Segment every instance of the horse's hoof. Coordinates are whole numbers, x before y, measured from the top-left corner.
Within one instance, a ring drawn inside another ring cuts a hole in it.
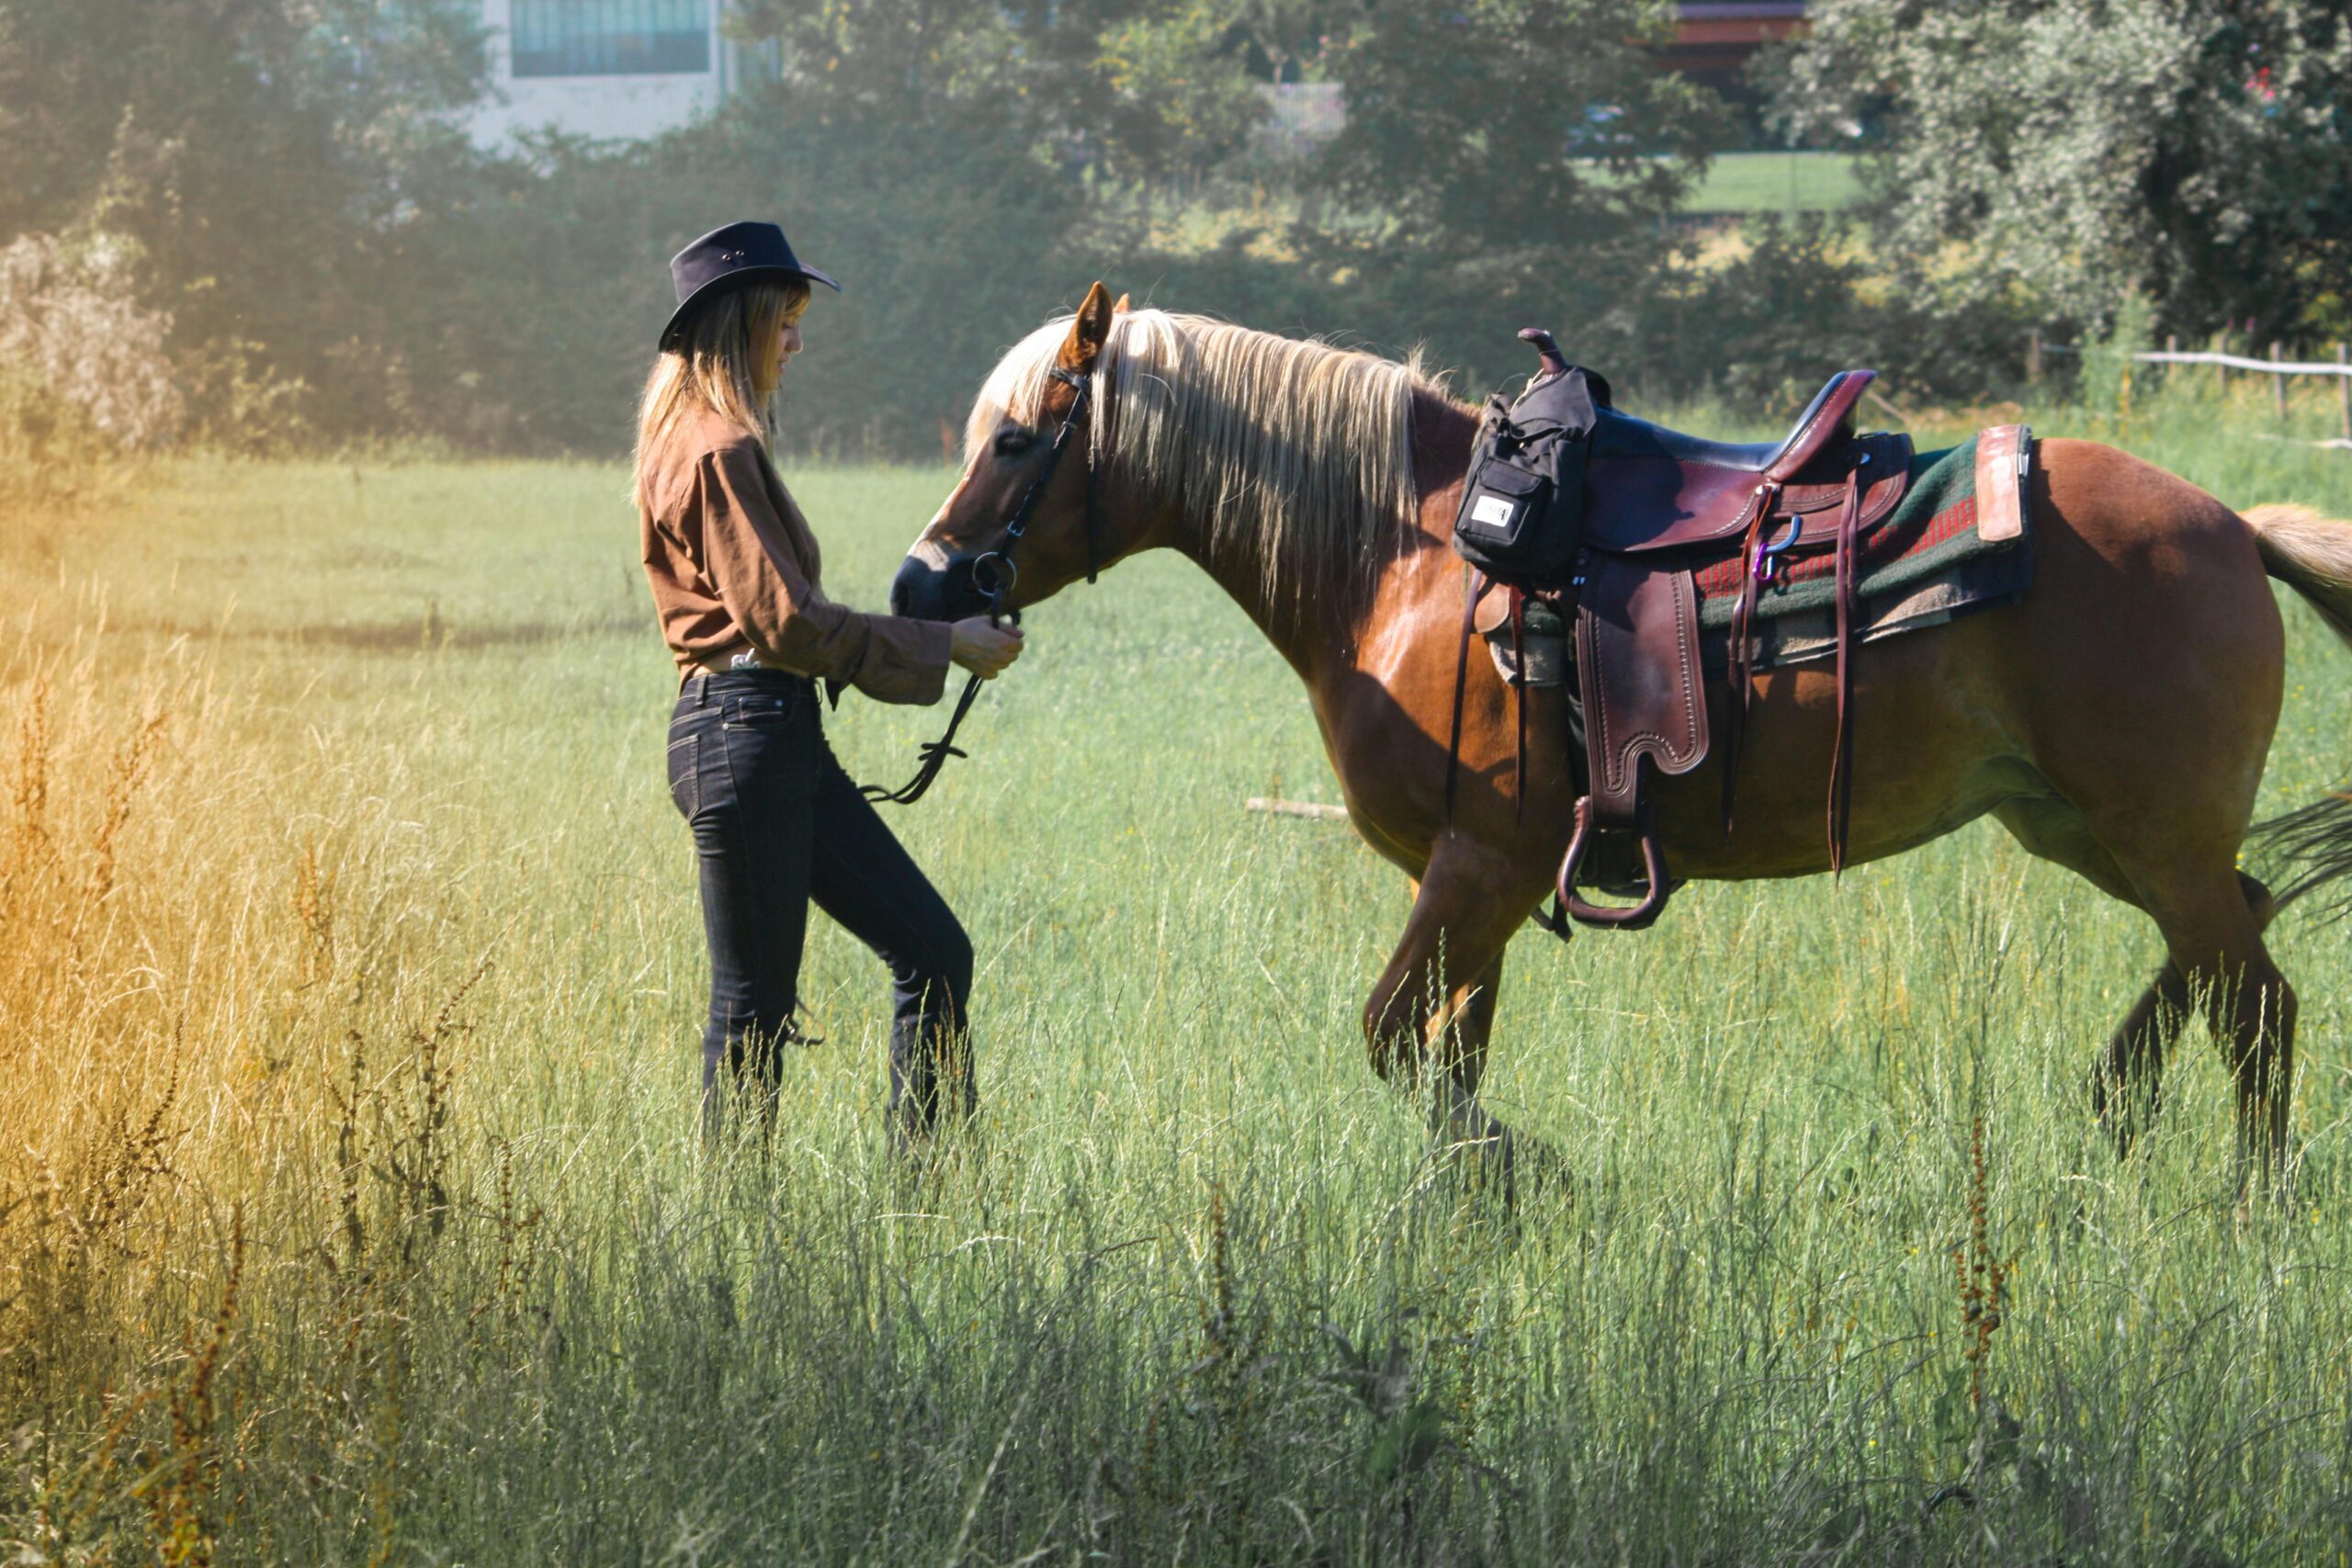
[[[1553,1195],[1566,1197],[1572,1193],[1573,1184],[1567,1160],[1556,1146],[1544,1139],[1523,1134],[1512,1134],[1516,1142],[1514,1163],[1518,1199],[1530,1201]]]
[[[1549,1191],[1566,1189],[1567,1167],[1559,1153],[1544,1141],[1491,1121],[1482,1130],[1453,1136],[1440,1152],[1477,1190],[1499,1196],[1506,1208],[1513,1209]]]
[[[2092,1113],[2119,1162],[2129,1161],[2145,1122],[2153,1121],[2157,1105],[2145,1093],[2136,1098],[2130,1087],[2118,1083],[2103,1064],[2091,1071],[2086,1083]]]

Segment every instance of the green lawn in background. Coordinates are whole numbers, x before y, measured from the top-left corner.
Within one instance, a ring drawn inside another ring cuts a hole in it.
[[[1858,156],[1821,152],[1747,152],[1717,153],[1682,206],[1687,213],[1740,215],[1769,212],[1836,211],[1857,206],[1862,198]]]
[[[1565,1177],[1511,1212],[1430,1158],[1415,1109],[1367,1068],[1356,1013],[1406,916],[1406,883],[1340,825],[1245,813],[1245,795],[1338,798],[1296,678],[1197,570],[1148,556],[1032,612],[1025,660],[984,696],[938,788],[891,819],[967,923],[978,951],[978,1133],[921,1177],[891,1164],[880,1140],[887,987],[877,962],[820,919],[806,978],[817,1044],[790,1060],[775,1135],[707,1150],[694,1135],[702,960],[687,838],[662,784],[671,667],[652,626],[619,468],[552,464],[365,466],[184,461],[98,515],[0,537],[0,763],[12,782],[0,884],[0,1537],[32,1561],[129,1561],[202,1540],[219,1562],[2335,1562],[2352,1531],[2351,931],[2292,914],[2273,939],[2303,998],[2295,1196],[2241,1219],[2231,1202],[2228,1079],[2200,1030],[2185,1037],[2158,1135],[2120,1167],[2083,1111],[2082,1074],[2158,958],[2147,924],[1980,822],[1904,859],[1787,885],[1690,886],[1655,931],[1518,940],[1500,1003],[1489,1099],[1561,1154]],[[2352,459],[2265,441],[2253,405],[2143,421],[2118,436],[2241,504],[2293,498],[2352,516]],[[802,468],[788,475],[824,541],[830,588],[868,607],[953,478],[946,470]],[[2263,808],[2308,800],[2352,758],[2352,656],[2290,603],[2291,668]],[[846,699],[827,728],[853,773],[897,782],[944,715]],[[1962,1279],[2002,1266],[1998,1327],[1970,1317]],[[2043,434],[2111,428],[2043,410]]]

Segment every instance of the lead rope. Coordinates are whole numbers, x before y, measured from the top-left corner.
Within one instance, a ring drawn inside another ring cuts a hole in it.
[[[935,740],[924,743],[919,749],[919,768],[908,783],[895,790],[869,784],[859,786],[861,795],[869,802],[910,805],[920,799],[936,778],[949,758],[964,758],[969,754],[953,744],[957,730],[975,701],[982,683],[979,675],[969,675],[944,732]]]
[[[1003,542],[973,562],[974,585],[988,596],[990,625],[1001,625],[1000,604],[1018,581],[1012,554],[1057,467],[1089,400],[1091,383],[1085,376],[1056,365],[1048,369],[1048,377],[1075,388],[1076,395],[1055,436],[1044,467],[1034,479],[1006,525]],[[955,737],[979,694],[983,677],[970,674],[944,734],[919,748],[919,767],[910,781],[894,790],[870,784],[859,785],[861,796],[871,802],[912,805],[925,794],[950,758],[967,758],[968,753],[954,745]],[[1087,522],[1089,582],[1094,581],[1094,478],[1090,470]],[[981,584],[980,570],[993,560],[986,585]]]

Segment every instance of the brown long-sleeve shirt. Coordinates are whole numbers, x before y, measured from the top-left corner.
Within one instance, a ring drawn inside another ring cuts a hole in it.
[[[816,539],[762,446],[752,435],[713,412],[682,421],[639,494],[642,558],[664,635],[684,676],[703,666],[722,667],[747,645],[761,664],[852,686],[885,703],[930,704],[941,697],[949,661],[951,633],[945,624],[856,612],[826,598],[819,586],[820,555]]]

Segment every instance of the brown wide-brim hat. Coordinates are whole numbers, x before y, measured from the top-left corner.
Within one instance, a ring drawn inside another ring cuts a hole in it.
[[[659,346],[671,348],[684,322],[699,304],[740,287],[790,277],[820,283],[839,292],[842,286],[827,273],[800,262],[778,225],[751,220],[724,225],[693,241],[670,261],[678,305],[662,330]]]

